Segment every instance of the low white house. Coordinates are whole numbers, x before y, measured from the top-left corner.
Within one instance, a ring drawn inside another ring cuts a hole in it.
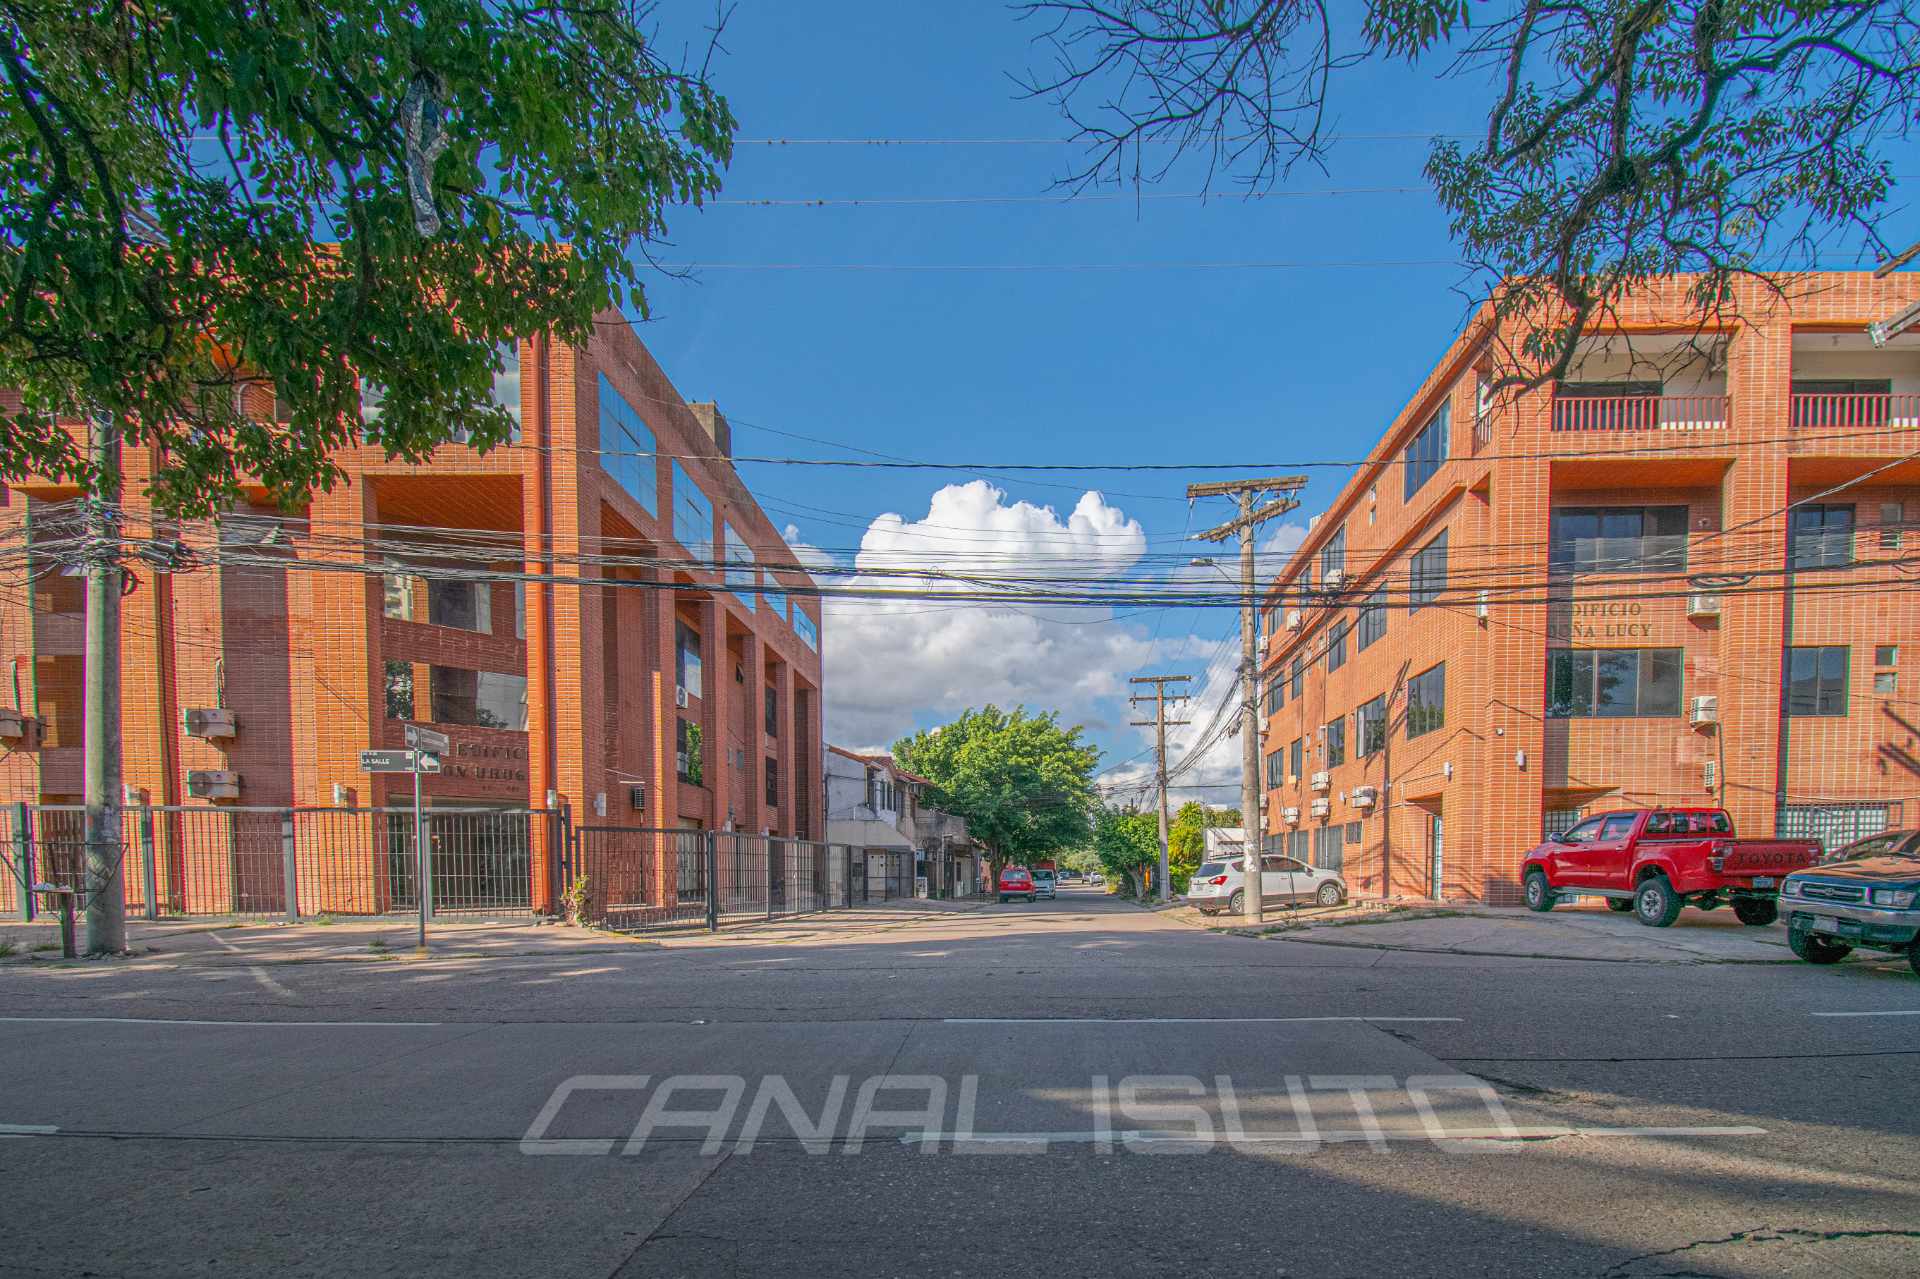
[[[978,892],[980,859],[963,819],[927,806],[922,799],[927,780],[898,767],[888,755],[857,752],[829,744],[826,755],[827,835],[829,842],[850,844],[857,851],[854,876],[856,898],[873,901],[919,894],[938,897],[972,896]]]

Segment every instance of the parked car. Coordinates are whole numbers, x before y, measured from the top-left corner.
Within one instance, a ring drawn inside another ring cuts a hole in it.
[[[1088,881],[1091,886],[1099,886],[1104,884],[1104,880],[1102,875],[1096,872],[1091,874]]]
[[[1835,851],[1817,865],[1785,877],[1779,897],[1786,916],[1789,946],[1798,957],[1815,964],[1833,964],[1858,947],[1905,954],[1913,971],[1920,976],[1920,830],[1909,829],[1870,836]]]
[[[1056,877],[1054,871],[1044,868],[1033,870],[1031,876],[1036,896],[1046,898],[1050,900],[1056,899]]]
[[[997,887],[999,902],[1004,903],[1012,898],[1024,896],[1029,903],[1035,900],[1037,891],[1034,879],[1026,866],[1010,865],[1002,869],[999,875]]]
[[[1315,903],[1326,907],[1340,904],[1346,897],[1346,885],[1337,872],[1310,866],[1293,858],[1270,854],[1262,857],[1262,903]],[[1224,911],[1237,914],[1244,910],[1245,858],[1204,862],[1190,879],[1186,900],[1204,914],[1213,915]]]
[[[1686,904],[1709,910],[1729,904],[1743,924],[1762,927],[1777,920],[1779,881],[1789,873],[1812,865],[1822,852],[1819,842],[1810,840],[1756,840],[1735,838],[1732,820],[1723,809],[1660,809],[1610,811],[1587,819],[1530,850],[1522,865],[1525,904],[1534,911],[1547,912],[1561,901],[1584,896],[1603,897],[1612,911],[1634,911],[1640,923],[1658,928],[1671,925]]]

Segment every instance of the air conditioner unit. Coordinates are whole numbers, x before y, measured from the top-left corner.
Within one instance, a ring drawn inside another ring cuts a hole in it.
[[[1320,818],[1328,817],[1330,810],[1330,801],[1325,798],[1316,798],[1311,803],[1310,812],[1313,817]]]
[[[226,799],[237,798],[240,793],[240,774],[230,770],[190,770],[187,775],[187,793],[190,797],[206,799]]]
[[[1476,619],[1484,621],[1490,617],[1489,592],[1483,589],[1478,592],[1476,611]]]
[[[629,788],[630,804],[634,811],[645,811],[646,805],[646,785],[634,785]]]
[[[1283,820],[1290,824],[1298,824],[1301,816],[1299,807],[1285,807],[1282,812]]]
[[[206,739],[235,737],[237,732],[237,720],[233,711],[222,708],[195,708],[184,710],[185,731],[189,736]]]
[[[20,711],[12,709],[0,709],[0,739],[15,741],[23,739],[26,735],[26,720]]]
[[[1313,790],[1324,792],[1330,790],[1330,778],[1328,773],[1323,771],[1312,773],[1310,784]]]
[[[1352,793],[1350,801],[1353,806],[1360,808],[1372,808],[1377,803],[1378,795],[1377,788],[1370,786],[1357,787]]]
[[[1346,580],[1344,569],[1332,569],[1325,573],[1323,579],[1323,586],[1326,590],[1333,591],[1341,589],[1344,585]]]
[[[1708,694],[1691,698],[1689,713],[1689,723],[1695,726],[1717,725],[1719,719],[1718,714],[1717,697]]]
[[[688,690],[683,686],[676,686],[675,693],[675,704],[677,708],[684,709],[688,707],[689,703],[689,697]]]
[[[1688,596],[1687,614],[1691,618],[1720,618],[1722,610],[1721,596],[1716,593],[1693,593]]]
[[[1287,612],[1285,624],[1289,631],[1299,631],[1303,623],[1301,611],[1297,609],[1291,609]]]

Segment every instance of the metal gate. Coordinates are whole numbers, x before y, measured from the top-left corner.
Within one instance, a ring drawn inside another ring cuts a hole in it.
[[[850,906],[857,900],[853,851],[846,846],[736,832],[585,824],[574,831],[566,868],[570,890],[584,920],[621,931],[699,927],[713,930],[726,925]]]

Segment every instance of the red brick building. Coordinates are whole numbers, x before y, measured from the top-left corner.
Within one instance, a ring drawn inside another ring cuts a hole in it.
[[[1801,280],[1784,301],[1747,289],[1737,322],[1701,328],[1675,279],[1633,300],[1616,330],[1590,336],[1564,382],[1515,398],[1491,394],[1485,320],[1454,344],[1275,578],[1262,620],[1266,831],[1302,860],[1342,867],[1353,893],[1511,902],[1522,851],[1590,810],[1652,803],[1725,804],[1742,832],[1813,834],[1833,843],[1886,826],[1920,822],[1920,532],[1920,338],[1872,346],[1865,330],[1913,301],[1914,277],[1825,274]]]
[[[238,775],[230,805],[376,807],[410,799],[411,778],[360,772],[360,750],[401,746],[405,722],[427,723],[453,739],[445,771],[424,784],[434,806],[568,807],[576,822],[740,830],[816,839],[823,836],[820,615],[812,581],[743,485],[730,460],[729,425],[713,404],[687,404],[627,325],[610,321],[583,350],[543,341],[521,343],[496,391],[519,416],[519,440],[483,455],[454,442],[420,466],[386,460],[376,448],[342,453],[346,479],[292,515],[261,503],[212,528],[180,530],[189,558],[174,572],[131,560],[132,589],[123,602],[123,766],[127,785],[153,805],[194,804],[188,774],[212,770]],[[0,636],[24,730],[0,757],[0,798],[50,803],[80,799],[83,591],[51,553],[40,553],[29,584],[0,588]],[[0,516],[34,551],[55,537],[69,491],[27,484],[0,488]],[[127,537],[156,533],[139,497],[151,459],[129,451]],[[233,713],[233,736],[189,733],[185,713],[210,707]]]

